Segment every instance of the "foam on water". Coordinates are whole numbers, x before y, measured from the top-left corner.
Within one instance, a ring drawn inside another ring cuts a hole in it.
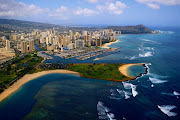
[[[154,48],[152,47],[142,47],[137,49],[140,51],[150,50],[154,50]]]
[[[141,54],[139,54],[139,57],[148,57],[153,56],[152,52],[149,51]]]
[[[147,42],[149,42],[158,44],[162,44],[159,42],[148,39],[140,39]]]
[[[155,78],[149,77],[149,79],[152,83],[157,84],[164,83],[168,81],[166,80],[162,80]]]
[[[136,85],[131,84],[132,93],[133,97],[135,97],[139,94],[138,93],[136,90]]]
[[[120,99],[125,96],[124,95],[124,94],[122,90],[116,89],[117,90],[112,89],[110,90],[111,94],[110,98],[113,99],[119,100]]]
[[[104,103],[99,101],[97,104],[97,109],[99,117],[99,119],[104,119],[108,120],[106,119],[111,120],[117,120],[113,118],[115,117],[113,113],[110,113],[110,109],[108,109],[105,105],[104,107]]]
[[[130,94],[131,96],[132,94],[123,90],[125,97],[125,99],[129,99],[130,98]]]
[[[174,34],[176,32],[170,31],[162,31],[162,33],[169,34]]]
[[[153,83],[151,86],[152,87],[154,87]]]
[[[174,112],[171,112],[171,110],[175,109],[173,108],[178,108],[176,106],[172,105],[160,105],[162,106],[158,105],[158,107],[162,112],[170,117],[172,116],[176,116],[178,114]]]
[[[175,91],[172,93],[177,96],[178,95],[180,95],[180,93],[179,93]]]
[[[168,76],[163,76],[151,73],[148,74],[154,78],[168,78]]]
[[[122,83],[125,89],[131,89],[131,83],[123,82]]]
[[[180,95],[180,93],[179,93],[175,91],[173,93],[178,99]]]
[[[137,58],[136,56],[133,56],[129,58],[129,60],[133,60]]]
[[[171,93],[161,92],[162,95],[174,96],[175,95]]]
[[[139,94],[138,93],[136,90],[136,85],[131,84],[133,83],[122,82],[125,89],[131,89],[132,91],[133,98],[134,97]]]

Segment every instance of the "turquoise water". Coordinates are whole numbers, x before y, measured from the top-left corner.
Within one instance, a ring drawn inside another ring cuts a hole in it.
[[[133,77],[140,76],[139,72],[140,73],[145,73],[146,71],[145,72],[145,67],[141,65],[133,65],[135,66],[130,66],[127,71],[128,75]]]
[[[129,35],[116,36],[120,41],[109,47],[118,48],[122,51],[119,53],[104,57],[96,61],[89,59],[82,62],[113,63],[146,63],[149,68],[148,74],[141,77],[135,80],[123,83],[92,79],[86,78],[82,78],[76,75],[66,74],[52,74],[46,75],[29,82],[2,102],[0,104],[0,120],[29,119],[64,119],[62,120],[70,119],[77,120],[82,119],[86,120],[99,119],[114,119],[119,120],[123,119],[132,120],[136,119],[139,120],[166,120],[164,119],[177,120],[180,118],[180,82],[179,78],[180,64],[179,65],[180,57],[180,29],[163,29],[163,34]],[[135,76],[144,69],[140,66],[133,66],[128,69],[130,75]],[[65,61],[58,58],[53,60],[45,61],[47,62],[61,62]],[[72,59],[67,62],[80,62]]]

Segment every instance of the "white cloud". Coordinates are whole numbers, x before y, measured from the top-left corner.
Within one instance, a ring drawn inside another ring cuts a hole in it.
[[[37,17],[39,18],[43,16],[44,17],[48,17],[54,19],[68,19],[72,17],[81,16],[93,16],[101,14],[99,13],[105,14],[109,13],[110,14],[115,14],[117,15],[122,14],[124,9],[127,8],[126,4],[123,3],[119,1],[109,0],[88,0],[86,1],[93,3],[97,3],[101,5],[95,5],[95,7],[94,9],[84,8],[78,7],[80,8],[69,8],[65,6],[61,6],[58,8],[54,10],[51,10],[47,8],[42,8],[37,6],[33,4],[26,4],[22,2],[18,2],[18,0],[0,0],[0,17],[3,18],[12,18],[33,17]],[[112,2],[113,1],[115,2]]]
[[[151,8],[154,9],[159,9],[160,7],[160,5],[169,5],[167,6],[176,5],[180,5],[180,0],[136,0],[137,2],[145,4]]]
[[[48,16],[57,18],[58,19],[68,19],[67,14],[69,14],[69,12],[70,12],[68,8],[64,6],[60,6],[62,7],[57,8],[55,12],[49,12]]]
[[[97,3],[99,1],[97,0],[87,0],[87,2],[92,3]]]
[[[28,5],[21,2],[18,2],[14,0],[0,0],[0,16],[12,17],[15,16],[30,16],[35,15],[42,14],[42,13],[47,11],[47,9],[41,9],[41,8],[36,6],[32,4]]]
[[[105,2],[111,2],[115,0],[86,0],[87,2],[92,3]]]
[[[97,15],[99,13],[96,11],[91,9],[85,8],[79,8],[73,12],[75,13],[73,14],[77,15],[90,16]]]
[[[97,9],[102,12],[107,12],[111,14],[117,14],[118,15],[123,13],[123,9],[127,8],[126,4],[123,3],[119,1],[114,2],[116,3],[112,3],[106,2],[105,5],[99,5],[98,4]]]
[[[160,6],[156,4],[150,3],[148,3],[147,6],[153,9],[160,9]]]

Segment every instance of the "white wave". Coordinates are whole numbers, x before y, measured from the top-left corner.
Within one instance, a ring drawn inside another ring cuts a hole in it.
[[[131,84],[132,83],[122,82],[125,89],[131,89]]]
[[[97,109],[99,117],[99,119],[104,119],[108,120],[106,119],[111,120],[117,120],[115,119],[113,118],[115,117],[113,113],[108,113],[110,112],[110,108],[109,110],[105,105],[104,107],[104,103],[99,101],[97,105]]]
[[[162,31],[162,33],[170,34],[174,34],[176,32],[170,31]]]
[[[162,112],[170,117],[172,116],[176,116],[178,114],[174,112],[171,112],[172,109],[177,108],[176,106],[172,105],[160,105],[162,106],[158,105],[158,107]]]
[[[136,85],[131,84],[132,93],[133,97],[135,97],[139,94],[138,93],[136,90]]]
[[[139,54],[139,57],[148,57],[153,56],[152,52],[146,52],[142,54]]]
[[[131,96],[132,94],[123,90],[125,97],[125,99],[129,99],[130,98],[130,94]]]
[[[150,50],[154,50],[154,48],[152,47],[142,47],[137,49],[140,51]]]
[[[150,70],[149,65],[153,65],[150,63],[146,63],[145,66],[146,69],[147,67],[147,73],[148,75]]]
[[[155,78],[168,78],[168,76],[163,76],[151,73],[149,75]]]
[[[153,43],[162,44],[159,42],[147,39],[141,39],[144,41]]]
[[[133,60],[137,58],[136,56],[125,56],[123,59]]]
[[[180,93],[179,93],[175,91],[173,93],[178,99],[180,95]]]
[[[112,89],[110,90],[111,94],[110,99],[114,99],[118,100],[124,97],[124,92],[122,90],[116,89],[117,90]]]
[[[168,81],[166,80],[162,80],[155,78],[149,77],[149,79],[152,83],[157,84],[164,83]]]
[[[136,85],[131,84],[133,83],[122,82],[125,89],[131,89],[132,91],[133,98],[134,97],[139,94],[138,93],[136,90]]]
[[[123,94],[124,92],[122,90],[116,89],[119,94]]]
[[[133,56],[129,58],[129,60],[133,60],[137,58],[136,56]]]
[[[108,119],[109,120],[117,120],[113,118],[115,117],[113,113],[107,113]]]
[[[151,86],[152,87],[154,87],[153,83]]]
[[[104,103],[99,101],[97,105],[98,116],[99,115],[106,115],[106,111],[107,112],[111,111],[106,107],[105,108]]]
[[[161,92],[162,95],[175,96],[171,93]]]
[[[180,95],[180,93],[179,93],[175,91],[172,93],[177,96]]]

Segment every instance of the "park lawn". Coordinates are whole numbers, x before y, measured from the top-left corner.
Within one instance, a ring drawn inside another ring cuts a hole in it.
[[[130,78],[125,76],[120,73],[118,68],[123,64],[69,64],[67,69],[73,71],[78,72],[80,73],[82,77],[86,77],[90,78],[101,79],[107,80],[120,81],[130,80]]]
[[[13,63],[12,65],[11,63],[9,70],[7,69],[3,71],[0,71],[0,92],[3,92],[1,91],[7,87],[5,86],[9,86],[12,81],[21,75],[25,74],[26,73],[27,73],[33,69],[33,66],[42,61],[42,58],[40,57],[36,57],[29,55],[27,55],[23,58],[19,58],[14,60]],[[28,63],[26,66],[20,66],[21,64],[25,64]]]

